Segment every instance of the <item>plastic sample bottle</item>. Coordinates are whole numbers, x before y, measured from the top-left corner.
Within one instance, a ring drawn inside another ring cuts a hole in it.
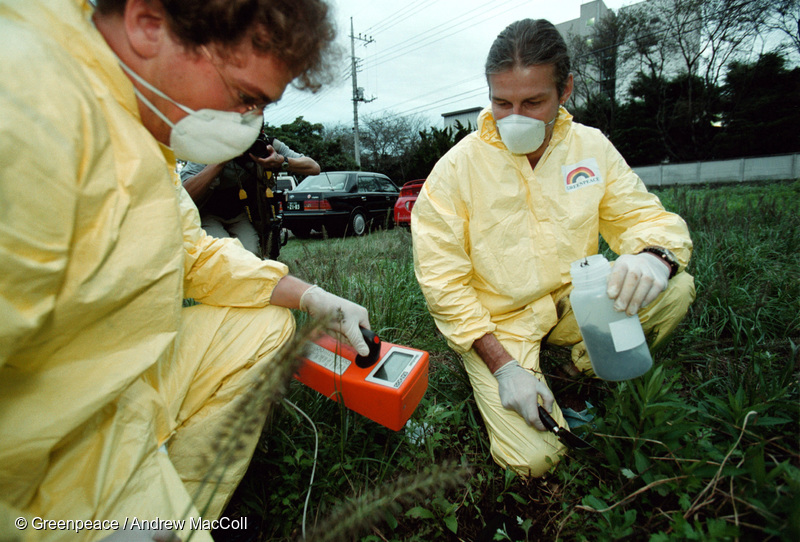
[[[613,308],[614,301],[607,296],[607,280],[612,268],[608,261],[603,255],[598,254],[582,259],[571,264],[570,269],[573,287],[570,297],[571,305],[587,349],[594,372],[601,379],[612,381],[628,380],[643,375],[652,367],[652,358],[638,316],[630,316]]]

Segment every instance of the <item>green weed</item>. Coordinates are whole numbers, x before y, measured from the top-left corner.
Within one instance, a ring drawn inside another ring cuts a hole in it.
[[[640,379],[618,384],[548,375],[558,400],[567,395],[591,400],[595,417],[592,424],[575,430],[600,450],[599,456],[570,453],[547,477],[526,480],[502,470],[491,460],[485,429],[476,408],[462,364],[437,331],[414,278],[410,234],[402,229],[377,232],[363,238],[291,240],[279,257],[300,277],[367,306],[373,327],[384,340],[428,350],[431,357],[430,388],[405,431],[391,432],[294,381],[287,396],[313,419],[321,437],[308,528],[342,520],[340,504],[349,502],[362,511],[424,471],[445,464],[469,465],[472,474],[458,483],[413,498],[364,522],[364,530],[347,530],[349,540],[648,540],[653,542],[692,540],[800,540],[800,395],[798,391],[800,322],[800,181],[712,187],[679,187],[656,191],[666,207],[686,218],[696,248],[688,271],[696,277],[697,300],[669,343],[654,354],[655,368]],[[253,540],[293,540],[301,537],[302,510],[313,462],[314,433],[294,411],[275,408],[249,470],[226,514],[248,516],[257,527]],[[500,513],[515,520],[518,528],[484,532]]]

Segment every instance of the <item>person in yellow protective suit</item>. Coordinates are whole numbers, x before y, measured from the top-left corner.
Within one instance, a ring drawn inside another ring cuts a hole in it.
[[[579,370],[589,370],[589,361],[569,303],[570,263],[598,252],[599,234],[619,256],[608,282],[608,295],[615,300],[615,309],[639,315],[644,329],[654,342],[662,341],[682,319],[694,298],[693,278],[684,271],[693,246],[683,219],[665,210],[600,131],[575,123],[564,107],[573,87],[565,42],[553,25],[545,20],[515,21],[494,40],[485,65],[492,104],[479,115],[477,131],[467,136],[438,161],[424,185],[411,215],[416,275],[436,323],[452,348],[462,356],[491,441],[491,452],[496,462],[521,474],[539,476],[557,462],[563,451],[555,436],[545,431],[536,408],[540,402],[563,427],[565,421],[538,366],[541,341],[572,347],[572,359]]]
[[[259,434],[248,435],[242,459],[228,467],[218,489],[201,484],[220,429],[230,423],[232,403],[276,359],[275,353],[295,332],[291,309],[301,308],[314,316],[336,315],[329,325],[365,355],[368,351],[358,328],[370,326],[366,309],[292,277],[283,263],[260,260],[234,240],[209,237],[201,228],[197,210],[175,174],[176,158],[214,163],[239,155],[253,143],[261,126],[263,105],[278,100],[289,82],[316,90],[329,74],[327,57],[335,35],[324,0],[298,0],[290,5],[264,0],[217,2],[141,0],[98,0],[96,9],[82,0],[1,0],[0,5],[0,163],[0,539],[93,540],[115,535],[115,528],[146,526],[157,520],[182,520],[198,487],[202,493],[189,516],[216,520],[243,474]],[[202,304],[182,309],[183,298],[195,298]],[[210,540],[208,532],[199,532],[193,540]],[[75,524],[95,520],[91,530]],[[185,540],[189,527],[178,535]]]

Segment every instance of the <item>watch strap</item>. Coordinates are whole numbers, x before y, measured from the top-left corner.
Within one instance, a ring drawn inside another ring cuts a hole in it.
[[[641,250],[640,253],[648,252],[660,257],[662,259],[669,265],[670,269],[669,279],[670,279],[677,274],[679,267],[679,263],[677,258],[673,252],[665,248],[657,246],[648,246]]]

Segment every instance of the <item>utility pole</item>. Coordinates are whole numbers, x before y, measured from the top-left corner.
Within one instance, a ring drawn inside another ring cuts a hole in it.
[[[356,164],[361,167],[360,152],[359,127],[358,122],[358,103],[361,102],[367,103],[373,101],[375,98],[368,100],[364,98],[363,88],[358,87],[357,80],[357,61],[354,50],[355,39],[362,40],[366,45],[375,41],[371,38],[362,38],[360,34],[357,38],[354,33],[353,23],[353,19],[351,16],[351,67],[353,90],[354,130],[354,156]]]

